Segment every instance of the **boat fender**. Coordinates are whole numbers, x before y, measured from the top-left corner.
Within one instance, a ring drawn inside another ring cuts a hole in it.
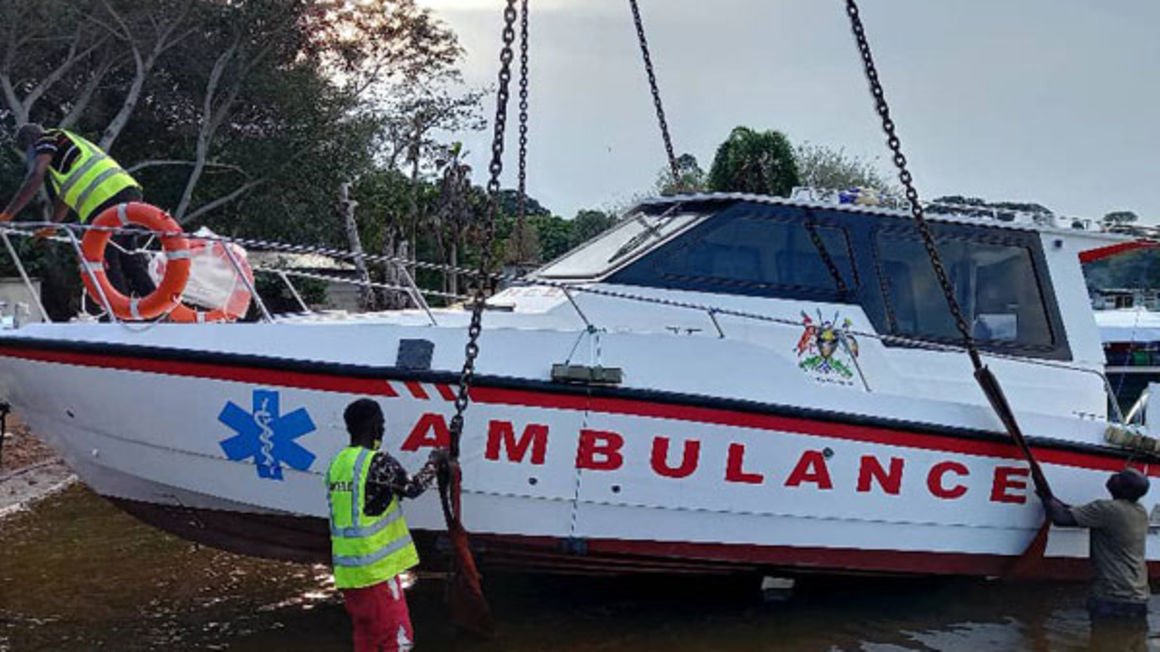
[[[1110,424],[1105,433],[1105,440],[1110,443],[1123,448],[1149,453],[1160,453],[1160,441],[1153,437],[1146,435],[1129,425]]]
[[[145,203],[131,202],[108,208],[92,221],[92,226],[100,228],[87,231],[81,244],[83,258],[81,276],[88,293],[99,305],[105,305],[119,320],[140,321],[154,319],[171,312],[179,303],[190,273],[189,244],[180,226],[169,214],[154,206]],[[159,237],[167,261],[166,272],[154,292],[143,298],[130,298],[114,288],[108,279],[104,264],[104,253],[114,230],[130,224],[141,226]]]

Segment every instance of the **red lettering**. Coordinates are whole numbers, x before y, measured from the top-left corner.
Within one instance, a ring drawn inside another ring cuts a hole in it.
[[[947,488],[943,483],[943,479],[946,473],[952,472],[962,477],[969,476],[969,469],[961,463],[948,461],[933,465],[927,477],[928,488],[931,494],[941,499],[956,499],[964,495],[967,491],[967,486],[960,484]]]
[[[1014,467],[996,467],[990,500],[994,502],[1017,504],[1024,504],[1026,500],[1026,494],[1027,484],[1026,479],[1029,474],[1029,469]],[[1009,489],[1023,490],[1019,493],[1009,493]]]
[[[832,482],[824,454],[820,451],[806,451],[801,457],[786,482],[786,487],[796,487],[805,482],[815,483],[819,489],[827,490],[832,489]]]
[[[507,460],[513,462],[523,462],[530,447],[531,450],[531,464],[540,465],[545,463],[547,440],[549,430],[548,426],[539,424],[528,424],[517,441],[512,422],[493,420],[489,424],[488,435],[485,452],[485,458],[491,460],[500,460],[500,448],[506,449]]]
[[[743,470],[745,450],[744,444],[733,443],[729,445],[727,459],[727,465],[725,479],[728,482],[752,484],[759,484],[764,481],[764,477],[761,473],[747,472]]]
[[[673,478],[684,478],[689,476],[697,469],[701,443],[697,440],[686,440],[684,443],[682,457],[679,466],[675,467],[668,466],[668,458],[670,443],[670,439],[666,437],[656,437],[653,442],[651,457],[651,466],[656,473],[664,477]]]
[[[422,415],[402,445],[402,451],[417,451],[420,447],[445,448],[450,447],[450,434],[446,421],[442,415],[437,413],[429,413]]]
[[[891,458],[889,472],[884,469],[878,459],[872,456],[862,456],[857,487],[857,492],[870,492],[872,481],[877,483],[886,494],[896,495],[900,493],[904,460],[900,458]]]
[[[585,429],[580,432],[576,463],[576,468],[583,469],[609,471],[619,469],[623,464],[623,456],[619,450],[623,447],[624,439],[619,433]]]

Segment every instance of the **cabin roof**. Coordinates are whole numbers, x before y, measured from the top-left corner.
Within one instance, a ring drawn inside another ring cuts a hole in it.
[[[876,215],[894,218],[913,219],[910,211],[883,206],[848,204],[745,193],[695,193],[652,198],[642,201],[639,205],[661,205],[680,202],[719,203],[748,202],[770,205],[829,210],[862,215]],[[1030,221],[1006,221],[961,215],[928,212],[925,216],[932,222],[940,222],[966,224],[1010,231],[1021,231],[1100,240],[1110,242],[1123,242],[1138,239],[1127,235],[1065,228],[1040,224]]]

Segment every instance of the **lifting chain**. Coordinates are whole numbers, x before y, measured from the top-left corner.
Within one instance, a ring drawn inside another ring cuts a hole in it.
[[[893,154],[893,161],[899,172],[899,179],[903,186],[913,216],[957,329],[963,337],[964,343],[975,369],[981,369],[983,365],[966,319],[956,298],[953,286],[942,262],[932,230],[927,220],[911,175],[889,109],[860,15],[856,0],[846,0],[846,9],[862,60],[878,114],[881,118],[888,145]],[[883,297],[889,311],[890,302],[889,294]]]
[[[496,281],[488,273],[491,265],[492,249],[499,212],[500,179],[503,169],[503,160],[508,106],[510,97],[511,65],[514,57],[515,25],[517,18],[516,0],[506,0],[504,15],[503,44],[500,60],[501,64],[498,78],[497,101],[492,146],[492,156],[489,167],[490,176],[487,188],[489,198],[488,213],[480,249],[479,273],[475,289],[467,343],[465,347],[465,359],[458,383],[458,391],[454,402],[455,413],[449,425],[450,437],[450,455],[452,460],[458,460],[464,423],[464,414],[470,402],[469,396],[471,384],[474,378],[476,360],[479,354],[479,339],[482,329],[482,317],[489,288]]]
[[[915,221],[951,314],[960,333],[974,369],[975,379],[1005,428],[1028,462],[1036,492],[1041,495],[1051,495],[1051,489],[1021,430],[1014,413],[996,377],[983,363],[969,326],[954,293],[954,288],[942,262],[932,230],[926,218],[895,128],[855,0],[846,0],[847,11],[878,113],[902,183]],[[1023,555],[1042,554],[1042,547],[1035,544],[1042,540],[1045,547],[1048,523],[1044,524],[1037,537]],[[889,296],[884,296],[889,312]]]
[[[661,97],[657,80],[642,19],[637,0],[629,0],[631,10],[654,103],[668,161],[674,184],[680,184],[680,174]]]
[[[528,0],[522,0],[520,11],[520,53],[519,112],[518,196],[518,221],[517,234],[520,255],[522,255],[526,243],[524,241],[527,204],[527,162],[529,94],[529,29]]]
[[[819,231],[815,214],[812,209],[807,208],[804,226],[810,238],[812,244],[821,258],[839,293],[844,296],[850,291],[844,278],[829,252]]]

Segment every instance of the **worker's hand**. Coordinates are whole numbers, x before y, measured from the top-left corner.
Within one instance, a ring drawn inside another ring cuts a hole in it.
[[[442,448],[434,448],[429,455],[429,463],[432,463],[441,468],[446,466],[450,461],[450,453],[448,449]]]
[[[8,213],[4,212],[0,212],[0,222],[5,223],[9,222],[13,220],[14,216]]]
[[[38,241],[42,241],[55,235],[56,231],[56,227],[45,227],[40,229],[35,232],[33,237]]]

